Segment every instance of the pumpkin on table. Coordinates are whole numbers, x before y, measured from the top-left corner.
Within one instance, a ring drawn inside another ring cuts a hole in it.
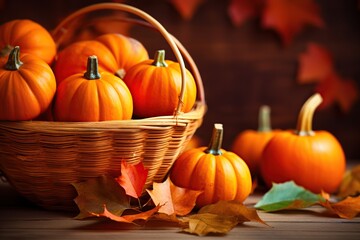
[[[299,115],[297,127],[296,131],[283,131],[276,133],[268,143],[263,152],[261,164],[260,165],[262,177],[269,187],[273,182],[278,183],[293,180],[298,184],[313,192],[318,193],[322,191],[329,193],[336,191],[344,175],[346,162],[344,152],[338,140],[330,133],[326,131],[312,131],[312,125],[313,115],[315,110],[322,101],[321,94],[315,94],[304,103]]]
[[[52,37],[48,31],[43,27],[39,24],[33,21],[25,19],[18,19],[7,22],[0,26],[0,55],[4,57],[8,55],[15,46],[19,46],[21,49],[21,54],[28,54],[39,57],[47,63],[50,64],[52,63],[55,57],[56,53],[56,45]]]
[[[203,192],[198,198],[196,204],[200,207],[217,202],[221,200],[235,200],[241,202],[245,200],[251,192],[252,188],[252,182],[249,169],[245,162],[235,153],[221,149],[223,134],[222,124],[215,124],[211,140],[209,146],[191,149],[182,153],[175,162],[170,173],[170,177],[173,183],[180,187],[197,190],[203,190]]]
[[[263,150],[267,143],[271,139],[275,132],[271,129],[270,112],[270,107],[265,105],[260,107],[259,111],[258,126],[257,130],[248,129],[241,132],[236,136],[232,147],[232,151],[241,157],[247,164],[253,177],[259,176],[259,167]]]
[[[133,106],[131,94],[125,83],[121,79],[110,73],[103,71],[99,73],[98,66],[98,60],[96,56],[91,56],[88,58],[87,69],[84,75],[80,73],[71,76],[62,81],[58,87],[55,102],[54,116],[56,121],[94,121],[117,120],[127,120],[132,118]]]
[[[157,51],[153,60],[150,59],[142,62],[130,68],[125,76],[124,80],[131,92],[134,102],[134,114],[138,117],[150,117],[168,115],[174,114],[174,110],[177,108],[182,85],[181,80],[181,72],[180,65],[176,62],[165,60],[165,51],[162,50]],[[182,102],[182,112],[189,112],[192,108],[196,100],[196,94],[197,90],[195,81],[191,73],[185,68],[184,98]]]
[[[57,58],[54,69],[55,75],[58,83],[62,82],[65,78],[77,73],[83,73],[87,69],[86,62],[88,56],[94,55],[99,58],[99,71],[106,71],[114,74],[123,79],[128,69],[134,65],[149,58],[148,57],[148,53],[144,46],[138,40],[119,34],[108,33],[110,34],[104,34],[93,40],[86,40],[72,43],[60,51]]]
[[[1,101],[0,116],[0,120],[10,120],[14,121],[25,120],[31,120],[43,113],[49,106],[55,94],[56,88],[56,84],[55,77],[52,70],[48,64],[40,58],[27,54],[20,56],[20,49],[18,45],[14,47],[7,58],[0,58],[0,97]]]

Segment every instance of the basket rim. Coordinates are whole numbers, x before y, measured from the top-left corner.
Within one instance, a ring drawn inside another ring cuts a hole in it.
[[[94,132],[108,129],[114,131],[127,129],[130,131],[136,131],[136,129],[159,129],[170,128],[174,126],[186,126],[190,122],[202,119],[205,114],[207,107],[205,103],[198,101],[190,112],[184,113],[174,116],[172,115],[138,119],[124,120],[97,121],[89,122],[70,122],[48,121],[39,121],[35,120],[27,121],[0,121],[0,129],[5,129],[10,132],[10,128],[19,129],[25,129],[37,131],[60,131],[64,132],[85,131],[94,131]]]

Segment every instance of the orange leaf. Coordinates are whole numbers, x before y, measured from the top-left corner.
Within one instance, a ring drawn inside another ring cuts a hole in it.
[[[258,222],[267,225],[258,215],[256,209],[247,207],[241,203],[236,201],[219,201],[218,203],[205,206],[200,209],[198,213],[209,213],[213,214],[231,216],[236,217],[239,223],[251,221]]]
[[[239,26],[243,24],[244,22],[250,18],[256,17],[260,14],[264,4],[264,0],[231,0],[228,7],[228,12],[230,19],[231,17],[232,22],[235,26]]]
[[[324,23],[321,17],[318,5],[312,0],[266,0],[264,12],[262,18],[262,25],[266,28],[272,28],[279,33],[285,46],[286,45],[290,44],[293,38],[300,32],[301,32],[306,25],[310,25],[318,27],[323,27]]]
[[[147,190],[151,198],[156,205],[162,205],[159,211],[160,213],[164,213],[170,215],[176,215],[183,216],[191,212],[195,205],[197,197],[203,192],[201,191],[197,191],[184,188],[176,187],[171,181],[169,177],[165,182],[161,183],[153,183],[153,190]]]
[[[88,217],[93,216],[93,214],[101,214],[104,210],[104,204],[109,209],[116,215],[121,215],[125,210],[130,208],[130,201],[123,188],[116,182],[114,178],[106,176],[102,176],[97,178],[92,178],[86,181],[79,183],[74,183],[73,185],[77,191],[78,195],[75,199],[75,201],[80,211],[79,215],[75,218],[82,219]]]
[[[358,164],[350,170],[346,172],[344,177],[340,185],[338,193],[338,196],[343,198],[349,196],[353,196],[360,195],[360,164]]]
[[[333,73],[333,60],[332,56],[328,50],[317,44],[313,43],[309,43],[307,49],[305,53],[300,54],[299,59],[299,69],[297,79],[300,83],[306,83],[317,82],[321,81],[328,76]]]
[[[144,220],[146,221],[152,216],[159,210],[160,206],[158,206],[152,209],[145,212],[140,212],[135,214],[131,214],[119,216],[116,215],[107,210],[106,206],[104,206],[104,212],[99,214],[94,213],[93,215],[96,216],[100,217],[100,216],[109,218],[110,219],[114,221],[128,223],[132,223],[137,220]]]
[[[132,196],[130,197],[138,198],[141,196],[144,186],[145,185],[148,173],[148,170],[144,168],[144,167],[141,161],[139,163],[135,165],[127,164],[126,161],[122,161],[121,164],[121,176],[117,178],[116,179],[119,184],[125,189],[127,195]]]
[[[170,1],[180,14],[184,20],[190,20],[193,16],[195,12],[198,8],[204,1],[205,0],[170,0]]]
[[[321,205],[337,215],[342,218],[351,219],[357,216],[360,212],[360,196],[356,197],[348,197],[344,200],[336,203],[332,203],[328,201],[322,202],[320,202]]]

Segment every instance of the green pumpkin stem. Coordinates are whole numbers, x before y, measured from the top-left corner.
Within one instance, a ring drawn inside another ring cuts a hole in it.
[[[9,55],[8,60],[5,66],[6,70],[18,70],[23,63],[20,60],[20,48],[19,46],[15,46],[11,51]]]
[[[98,70],[98,60],[97,56],[93,55],[94,56],[89,56],[87,62],[87,70],[84,74],[84,77],[89,80],[94,80],[102,78]]]
[[[166,67],[168,66],[166,62],[165,61],[165,50],[159,50],[157,51],[156,52],[154,58],[154,62],[153,60],[152,65],[156,66],[157,67]]]
[[[298,118],[296,133],[301,136],[310,136],[314,135],[314,133],[312,129],[312,122],[314,113],[317,107],[321,104],[322,100],[322,98],[320,94],[316,93],[317,94],[312,95],[303,105],[300,111]]]
[[[259,110],[258,127],[258,132],[269,132],[273,129],[271,128],[270,113],[270,107],[266,105],[262,105]]]
[[[221,149],[223,137],[223,125],[221,124],[214,124],[213,132],[212,135],[209,146],[208,147],[205,151],[207,153],[215,155],[220,155],[222,154]]]

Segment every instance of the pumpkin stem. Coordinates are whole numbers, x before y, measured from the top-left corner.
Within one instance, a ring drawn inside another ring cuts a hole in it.
[[[221,149],[223,137],[223,125],[221,124],[214,124],[213,132],[212,135],[209,146],[208,147],[205,151],[207,153],[215,155],[220,155],[222,154]]]
[[[15,46],[14,49],[12,49],[9,55],[8,60],[5,66],[5,69],[8,70],[18,70],[23,63],[20,60],[20,56],[19,58],[20,52],[20,48],[19,46]]]
[[[93,55],[91,56],[89,56],[87,62],[87,70],[84,74],[84,77],[89,80],[94,80],[102,78],[98,70],[98,60],[97,56]]]
[[[268,132],[272,130],[271,126],[270,117],[270,107],[266,105],[264,105],[260,107],[259,111],[258,128],[258,132]]]
[[[165,61],[165,50],[159,50],[157,51],[156,52],[154,58],[154,62],[153,60],[152,65],[156,66],[157,67],[166,67],[168,66],[166,62]]]
[[[317,93],[313,95],[312,95],[303,105],[300,111],[298,118],[296,133],[301,136],[311,136],[315,134],[312,130],[312,122],[314,113],[317,107],[321,104],[322,100],[321,94]]]

